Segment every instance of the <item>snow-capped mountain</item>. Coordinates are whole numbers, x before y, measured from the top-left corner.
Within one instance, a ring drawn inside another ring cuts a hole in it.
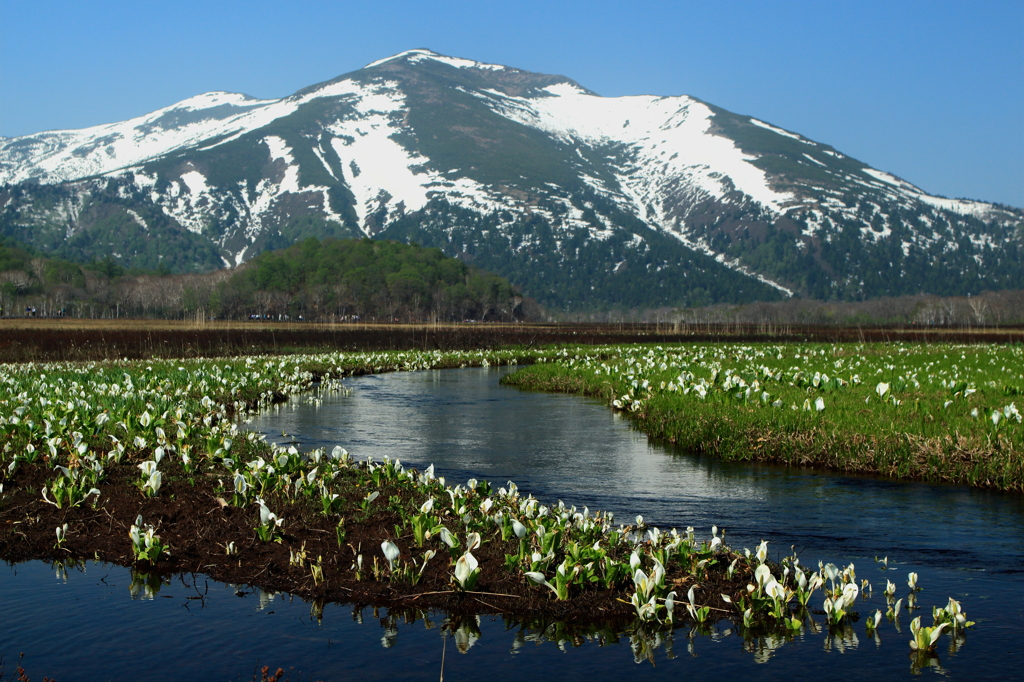
[[[771,298],[793,294],[848,298],[927,291],[944,294],[1024,286],[1021,258],[1023,211],[981,202],[940,198],[812,140],[751,117],[734,114],[688,96],[603,98],[565,77],[532,73],[415,49],[277,100],[258,100],[231,93],[208,93],[129,121],[74,131],[57,131],[0,140],[0,233],[67,257],[89,259],[112,255],[129,265],[189,270],[236,264],[261,252],[310,236],[366,236],[396,238],[434,245],[508,277],[545,304],[565,308],[678,305]]]

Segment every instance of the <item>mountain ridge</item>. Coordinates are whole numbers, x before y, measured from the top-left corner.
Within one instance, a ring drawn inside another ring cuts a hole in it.
[[[987,288],[1024,288],[1020,265],[1024,212],[1013,207],[932,196],[912,184],[804,136],[685,95],[603,98],[568,78],[446,56],[417,47],[275,100],[260,100],[233,93],[206,93],[127,121],[75,131],[56,131],[0,140],[0,233],[81,258],[95,257],[118,241],[111,219],[138,242],[170,233],[199,257],[190,265],[174,254],[156,254],[179,270],[215,267],[212,248],[223,264],[234,264],[307,236],[411,236],[464,258],[482,258],[494,272],[534,283],[528,295],[561,308],[556,285],[566,273],[589,273],[595,293],[620,279],[639,293],[629,298],[576,294],[571,305],[641,307],[765,299],[794,295],[846,299],[913,293],[960,294]],[[98,213],[106,205],[107,222],[80,216]],[[741,278],[724,289],[711,280]],[[127,264],[144,256],[120,254]]]

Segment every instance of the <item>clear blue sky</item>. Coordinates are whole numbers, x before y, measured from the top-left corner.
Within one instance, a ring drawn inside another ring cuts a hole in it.
[[[626,2],[615,0],[520,2],[291,1],[195,2],[0,0],[0,135],[13,136],[50,129],[77,128],[131,118],[209,90],[227,90],[264,98],[280,97],[408,48],[428,47],[442,53],[571,77],[601,95],[686,94],[800,133],[939,194],[1024,205],[1024,0],[793,2],[782,1]]]

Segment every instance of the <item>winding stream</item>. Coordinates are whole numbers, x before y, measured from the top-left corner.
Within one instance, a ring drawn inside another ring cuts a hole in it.
[[[248,425],[280,443],[295,441],[304,449],[341,444],[357,458],[390,456],[420,469],[430,464],[453,484],[475,476],[503,486],[508,479],[542,500],[610,510],[624,521],[642,513],[647,523],[667,528],[692,526],[705,537],[714,523],[726,530],[729,545],[752,548],[764,538],[777,556],[795,546],[804,564],[855,562],[858,576],[875,585],[874,600],[857,602],[861,614],[885,606],[881,593],[887,578],[904,588],[908,571],[920,573],[923,621],[930,623],[930,607],[953,595],[977,624],[958,653],[947,650],[949,637],[942,638],[938,667],[922,671],[967,679],[1006,677],[1021,661],[1016,633],[1024,615],[1024,499],[1015,495],[756,465],[722,463],[653,444],[599,402],[568,396],[525,392],[497,385],[506,369],[462,369],[367,376],[347,381],[351,394],[326,396],[320,405],[302,396],[261,416]],[[445,679],[526,679],[715,678],[732,673],[789,680],[802,673],[817,674],[827,666],[829,679],[886,679],[910,674],[908,615],[899,634],[884,620],[877,641],[866,636],[862,621],[845,633],[802,633],[782,647],[762,640],[749,653],[723,620],[713,636],[687,638],[685,629],[675,633],[673,646],[655,651],[655,663],[636,664],[628,641],[584,640],[579,648],[546,642],[537,630],[512,627],[496,618],[483,617],[477,633],[465,626],[459,641],[469,653],[460,656],[455,641],[442,639],[438,614],[431,628],[337,605],[326,606],[321,623],[311,617],[309,604],[233,588],[185,576],[149,595],[140,588],[130,600],[128,570],[93,564],[55,579],[51,567],[37,562],[0,569],[0,608],[6,616],[0,643],[10,673],[18,652],[25,651],[29,674],[66,680],[125,679],[145,660],[145,679],[250,679],[256,663],[299,670],[303,679],[434,679],[445,648]],[[890,570],[883,572],[874,557],[888,556]]]

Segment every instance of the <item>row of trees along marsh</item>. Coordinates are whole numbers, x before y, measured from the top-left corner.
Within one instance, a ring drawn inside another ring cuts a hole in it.
[[[694,308],[663,308],[625,311],[619,310],[566,314],[559,316],[566,321],[596,323],[640,322],[661,324],[680,333],[687,333],[705,328],[720,328],[732,325],[761,326],[764,331],[784,332],[787,325],[804,325],[842,327],[876,326],[927,328],[931,327],[977,329],[1024,325],[1024,290],[985,291],[978,295],[942,297],[926,294],[879,298],[860,301],[825,301],[795,297],[782,301],[766,301],[740,305],[726,304]]]
[[[200,315],[236,320],[256,316],[278,319],[336,321],[352,320],[379,321],[515,320],[538,316],[535,303],[522,297],[507,280],[443,255],[439,249],[370,239],[346,240],[310,238],[285,249],[265,252],[241,266],[204,274],[129,273],[111,260],[84,265],[46,257],[9,243],[0,243],[0,307],[3,315],[106,317],[131,316],[178,318]]]

